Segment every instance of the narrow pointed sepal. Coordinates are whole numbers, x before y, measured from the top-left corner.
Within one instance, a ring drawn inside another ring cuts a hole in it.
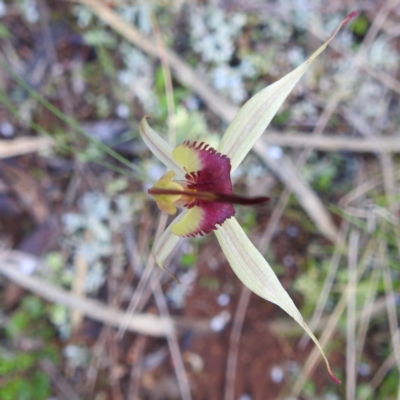
[[[179,164],[178,165],[172,156],[173,149],[166,141],[162,139],[160,135],[153,130],[149,125],[147,121],[150,117],[145,115],[142,119],[139,125],[139,130],[142,137],[147,146],[150,150],[168,169],[173,170],[176,174],[181,175],[183,171]]]
[[[166,260],[171,253],[177,245],[181,238],[171,232],[171,227],[174,223],[178,222],[186,216],[187,210],[185,210],[169,225],[160,237],[155,243],[153,247],[152,253],[154,257],[156,264],[162,269],[166,272],[174,279],[179,283],[179,280],[170,272],[166,269],[164,265]]]
[[[233,172],[250,150],[256,141],[263,133],[285,100],[296,84],[319,54],[323,52],[342,26],[358,13],[350,13],[342,22],[331,36],[309,59],[294,70],[276,82],[262,90],[247,101],[237,114],[225,133],[217,150],[230,158],[232,171]]]
[[[233,216],[224,222],[215,232],[216,236],[223,251],[230,265],[242,283],[252,291],[261,297],[278,305],[292,317],[310,336],[320,351],[326,363],[328,371],[332,379],[336,382],[340,382],[333,374],[328,361],[320,344],[305,322],[301,314],[288,294],[281,284],[271,267],[261,254],[250,241],[237,221]]]

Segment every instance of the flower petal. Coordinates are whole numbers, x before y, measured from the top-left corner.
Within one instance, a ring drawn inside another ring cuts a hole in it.
[[[339,382],[332,372],[327,359],[320,344],[305,322],[299,311],[286,291],[283,287],[269,264],[251,242],[242,229],[235,218],[231,218],[223,222],[225,223],[214,232],[229,263],[236,274],[245,286],[261,297],[278,305],[298,322],[309,335],[320,351],[326,363],[329,373],[334,381]]]
[[[167,191],[170,190],[180,192],[183,190],[182,186],[172,180],[175,175],[175,171],[169,171],[161,177],[155,184],[152,188],[148,190],[148,193],[153,196],[159,208],[163,211],[171,215],[175,214],[177,210],[175,204],[183,195],[177,193],[173,195],[169,194],[153,194],[154,190],[159,189]]]
[[[204,217],[204,211],[199,207],[194,207],[187,210],[184,217],[181,221],[173,223],[171,227],[172,233],[180,237],[194,236],[201,232],[200,227],[202,221]]]
[[[139,125],[139,130],[144,141],[152,153],[165,165],[170,169],[177,173],[178,175],[182,175],[183,169],[175,161],[172,156],[173,148],[158,134],[148,125],[147,120],[150,116],[144,116]]]
[[[181,238],[172,233],[171,227],[174,223],[178,222],[186,216],[187,210],[184,210],[165,230],[158,240],[154,243],[152,253],[157,265],[175,279],[176,279],[164,266],[165,261],[171,253],[178,243]]]
[[[179,222],[172,224],[171,231],[176,235],[182,237],[194,237],[199,235],[202,236],[210,233],[214,230],[227,219],[235,215],[235,210],[231,203],[204,202],[200,202],[200,204],[189,209],[183,219]]]
[[[249,99],[239,111],[225,133],[218,148],[220,152],[227,155],[231,160],[232,173],[234,171],[253,146],[255,142],[263,133],[293,88],[317,56],[324,50],[340,29],[348,20],[354,17],[358,13],[352,13],[347,16],[327,41],[304,63],[278,81],[267,87]]]

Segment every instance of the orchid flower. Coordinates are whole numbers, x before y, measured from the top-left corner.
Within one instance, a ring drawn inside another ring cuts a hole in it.
[[[353,13],[347,16],[328,40],[305,62],[280,80],[260,91],[245,103],[227,129],[217,149],[211,147],[203,142],[199,143],[186,141],[174,149],[156,133],[149,125],[145,116],[140,123],[140,131],[144,141],[155,156],[166,165],[169,170],[148,192],[153,196],[160,209],[172,215],[176,213],[178,207],[185,209],[166,229],[154,246],[153,253],[157,263],[162,269],[165,260],[182,237],[197,236],[214,232],[221,247],[230,265],[242,283],[259,296],[278,305],[297,321],[310,336],[320,351],[325,361],[331,378],[336,382],[340,382],[334,375],[320,344],[305,322],[301,314],[268,263],[251,242],[235,218],[235,210],[232,204],[257,204],[268,200],[267,196],[249,199],[232,194],[231,173],[235,170],[250,150],[257,139],[261,136],[280,107],[293,88],[314,60],[327,46],[343,25],[357,13]]]

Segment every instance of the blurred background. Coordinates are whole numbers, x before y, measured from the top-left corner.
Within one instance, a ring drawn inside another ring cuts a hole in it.
[[[133,0],[0,0],[0,400],[82,399],[156,399],[258,400],[281,399],[399,399],[400,339],[398,323],[400,295],[399,167],[400,137],[400,2],[389,0],[274,0],[137,1]],[[273,200],[267,205],[236,208],[238,221],[269,262],[322,344],[342,385],[332,383],[316,348],[283,310],[250,293],[235,276],[213,236],[182,240],[165,265],[182,283],[178,284],[155,265],[150,253],[155,239],[169,222],[145,191],[167,170],[147,149],[138,132],[138,122],[146,113],[152,116],[152,126],[172,144],[199,139],[215,146],[240,106],[255,93],[297,67],[328,38],[341,21],[351,11],[359,11],[359,16],[346,25],[296,86],[256,146],[233,175],[235,192],[250,196],[269,195]]]

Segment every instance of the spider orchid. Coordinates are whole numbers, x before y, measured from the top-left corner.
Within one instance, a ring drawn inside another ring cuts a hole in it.
[[[186,141],[174,149],[158,135],[149,125],[145,116],[140,123],[140,131],[144,141],[155,156],[166,165],[169,170],[148,192],[153,196],[160,209],[170,214],[175,214],[178,207],[185,209],[168,227],[154,246],[153,253],[157,263],[162,269],[165,260],[182,237],[202,235],[214,232],[223,251],[230,265],[242,283],[259,296],[278,305],[297,321],[310,336],[320,351],[325,361],[331,378],[336,382],[341,382],[334,376],[327,359],[318,341],[306,324],[297,308],[268,263],[247,237],[235,218],[235,210],[232,204],[257,204],[267,201],[269,197],[246,198],[232,194],[231,173],[235,170],[250,150],[255,142],[262,134],[290,92],[314,60],[327,46],[343,25],[357,13],[352,13],[347,16],[332,35],[309,59],[283,78],[259,92],[245,103],[227,129],[217,149],[210,147],[206,144]]]

